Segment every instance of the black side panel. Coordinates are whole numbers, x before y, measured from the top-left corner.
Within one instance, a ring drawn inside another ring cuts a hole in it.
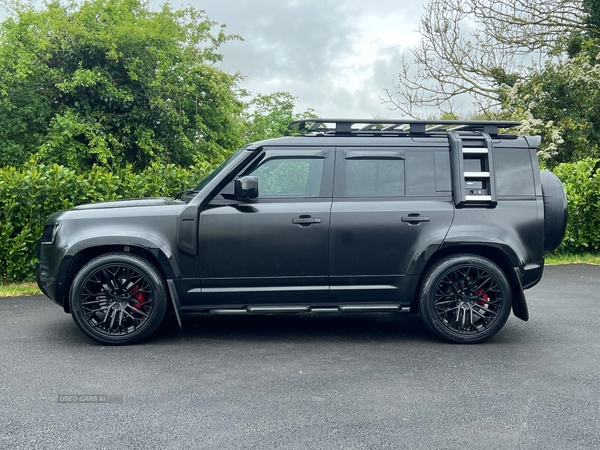
[[[316,199],[308,202],[282,202],[258,203],[251,205],[225,206],[203,211],[200,216],[200,273],[202,281],[203,303],[214,303],[211,297],[217,296],[223,300],[229,299],[233,302],[244,286],[255,292],[256,298],[272,296],[262,294],[276,290],[285,292],[284,298],[313,288],[322,293],[328,284],[328,236],[331,199]],[[297,224],[293,221],[304,217],[319,221],[311,224]]]

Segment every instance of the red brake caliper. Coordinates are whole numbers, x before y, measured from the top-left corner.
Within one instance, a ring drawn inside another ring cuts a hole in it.
[[[484,308],[488,308],[489,306],[489,305],[482,301],[477,301],[477,304],[482,307]],[[478,296],[479,296],[486,290],[482,288],[477,291],[474,293]],[[487,294],[483,294],[483,295],[481,298],[486,301],[488,301],[489,298]]]
[[[133,306],[138,309],[141,309],[143,305],[142,304],[146,301],[147,297],[146,293],[144,292],[139,292],[138,294],[133,297],[138,303],[134,303]],[[131,289],[130,294],[132,294],[138,290],[139,290],[139,286],[135,286]]]

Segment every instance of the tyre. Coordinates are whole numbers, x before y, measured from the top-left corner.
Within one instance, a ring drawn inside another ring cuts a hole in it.
[[[544,208],[544,252],[550,252],[558,248],[564,237],[567,223],[567,200],[564,188],[560,180],[554,173],[547,171],[541,171],[540,174]]]
[[[419,302],[419,311],[423,320],[432,331],[444,339],[454,343],[470,344],[483,342],[497,333],[505,324],[510,314],[512,303],[512,296],[509,282],[501,269],[488,259],[475,255],[463,254],[446,257],[433,265],[424,278],[421,288]]]
[[[69,298],[70,309],[74,320],[83,333],[99,343],[110,345],[122,345],[137,342],[149,336],[161,323],[166,313],[167,303],[165,284],[159,272],[145,259],[129,253],[110,253],[96,258],[89,262],[77,273],[71,288]]]

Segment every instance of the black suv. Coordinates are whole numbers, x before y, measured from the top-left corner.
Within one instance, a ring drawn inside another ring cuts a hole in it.
[[[242,147],[194,189],[174,198],[155,198],[87,204],[50,216],[38,245],[37,282],[43,292],[70,313],[79,327],[88,337],[105,344],[127,344],[146,338],[159,326],[168,308],[173,308],[181,327],[180,313],[190,311],[217,314],[340,312],[419,312],[427,327],[444,339],[458,343],[476,343],[488,339],[503,327],[511,311],[522,320],[529,319],[524,290],[537,284],[542,276],[545,252],[554,250],[563,238],[566,225],[566,198],[561,182],[552,173],[539,171],[536,151],[541,138],[498,133],[518,122],[313,119],[291,123],[289,128],[305,134],[263,141]]]

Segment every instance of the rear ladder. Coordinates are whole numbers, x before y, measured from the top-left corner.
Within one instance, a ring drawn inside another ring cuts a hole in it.
[[[481,206],[494,207],[497,203],[493,153],[494,149],[492,140],[489,134],[484,132],[466,135],[462,135],[455,131],[448,130],[452,167],[453,196],[456,207],[473,206]]]

